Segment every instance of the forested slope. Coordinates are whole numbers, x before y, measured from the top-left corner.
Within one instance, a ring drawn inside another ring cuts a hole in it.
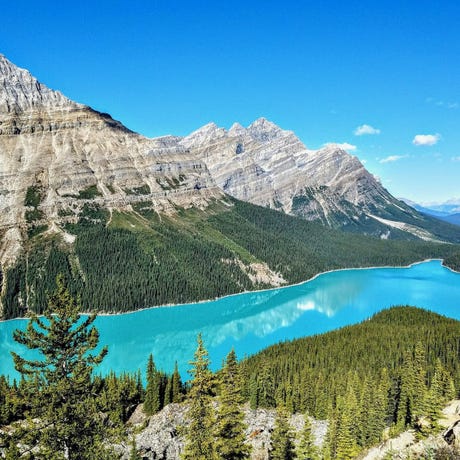
[[[279,274],[287,284],[303,281],[320,272],[337,268],[392,265],[404,265],[432,257],[443,258],[459,251],[458,246],[417,241],[390,241],[328,229],[318,223],[305,221],[285,214],[232,199],[227,202],[218,201],[205,210],[177,208],[177,214],[166,216],[152,211],[151,203],[137,203],[131,212],[110,212],[95,205],[85,205],[77,223],[65,224],[66,239],[61,233],[47,232],[29,236],[25,253],[3,276],[2,296],[3,318],[9,318],[24,315],[29,310],[41,311],[39,306],[46,305],[46,293],[54,290],[56,274],[62,273],[71,292],[80,295],[83,310],[119,312],[158,305],[196,301],[248,290],[273,286],[273,279]],[[256,277],[262,264],[264,272],[269,272],[269,277]]]
[[[426,311],[412,307],[394,307],[379,313],[358,325],[350,326],[324,334],[300,339],[272,346],[249,358],[241,363],[246,385],[246,396],[254,407],[275,407],[283,403],[291,412],[305,412],[317,418],[330,420],[328,447],[331,458],[352,458],[339,453],[342,441],[350,443],[355,454],[365,447],[376,443],[381,439],[384,428],[388,426],[396,433],[410,426],[425,434],[434,428],[433,423],[443,403],[457,395],[460,378],[460,322]]]

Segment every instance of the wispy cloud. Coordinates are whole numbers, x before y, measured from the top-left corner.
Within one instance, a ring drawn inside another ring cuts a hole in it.
[[[390,155],[390,156],[383,158],[379,160],[379,163],[383,164],[388,163],[395,162],[408,157],[408,155]]]
[[[367,135],[373,135],[380,134],[380,129],[375,128],[370,125],[364,124],[362,125],[357,127],[354,131],[354,135],[358,136]]]
[[[425,99],[426,103],[437,106],[437,107],[441,107],[453,110],[458,109],[460,106],[459,102],[453,101],[446,101],[437,99],[432,97],[429,97]]]
[[[455,162],[460,162],[460,156],[454,156],[456,157],[452,157],[451,160]]]
[[[343,150],[350,151],[355,151],[357,150],[357,146],[346,142],[342,143],[327,143],[323,145],[325,147],[330,146],[334,146],[339,148]]]
[[[414,137],[414,138],[412,142],[414,145],[419,146],[429,146],[434,145],[440,140],[441,136],[438,134],[419,134]]]

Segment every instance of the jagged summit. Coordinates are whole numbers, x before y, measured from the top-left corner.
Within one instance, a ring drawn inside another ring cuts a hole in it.
[[[0,54],[0,113],[8,113],[40,108],[50,108],[54,109],[61,108],[77,108],[83,106],[72,101],[58,91],[52,90],[40,82],[30,74],[30,72],[17,66],[10,61],[2,54]]]
[[[203,160],[217,184],[223,191],[241,200],[268,207],[309,220],[319,220],[327,225],[370,234],[383,238],[400,237],[414,237],[437,240],[436,236],[420,228],[425,225],[431,229],[432,224],[424,221],[416,211],[393,197],[372,174],[368,172],[358,158],[348,153],[342,144],[329,143],[316,150],[308,149],[292,131],[285,130],[265,118],[261,117],[245,128],[236,122],[228,131],[212,122],[178,142],[198,158]]]

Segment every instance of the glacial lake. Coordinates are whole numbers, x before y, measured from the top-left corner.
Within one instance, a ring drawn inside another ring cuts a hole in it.
[[[274,343],[328,331],[364,320],[380,310],[396,305],[414,305],[460,320],[460,275],[442,266],[439,259],[415,264],[407,268],[379,268],[342,270],[323,274],[310,281],[290,287],[234,295],[212,301],[171,307],[153,308],[127,314],[99,316],[95,323],[100,333],[100,343],[109,346],[109,352],[102,365],[98,367],[97,373],[105,374],[112,370],[116,372],[145,370],[148,355],[152,352],[158,368],[171,372],[177,360],[183,379],[188,379],[187,371],[196,346],[196,335],[201,332],[214,369],[219,367],[233,345],[239,358],[254,353]],[[0,323],[0,374],[17,377],[10,354],[12,350],[26,357],[30,356],[23,347],[15,343],[12,338],[12,330],[25,327],[27,320],[11,320]]]

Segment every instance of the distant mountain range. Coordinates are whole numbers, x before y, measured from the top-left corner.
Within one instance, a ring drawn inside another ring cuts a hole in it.
[[[445,202],[438,203],[440,202],[427,203],[419,204],[408,199],[402,198],[400,199],[406,203],[420,212],[437,218],[446,222],[456,225],[460,225],[460,199],[452,199]]]
[[[255,287],[274,286],[302,279],[322,269],[363,263],[364,257],[351,262],[352,252],[369,245],[389,253],[365,263],[388,263],[388,254],[399,254],[400,248],[384,249],[373,240],[352,239],[311,226],[280,217],[253,205],[270,208],[306,221],[315,220],[328,227],[385,239],[460,242],[459,228],[422,213],[393,197],[356,158],[333,143],[315,151],[308,149],[292,132],[284,130],[262,117],[246,128],[236,123],[228,131],[211,123],[185,137],[169,136],[149,139],[131,131],[108,115],[72,101],[37,81],[28,71],[17,67],[0,54],[0,273],[2,310],[8,317],[23,313],[32,305],[43,305],[57,271],[65,272],[74,292],[90,292],[87,302],[104,310],[115,305],[118,310],[163,303],[199,300]],[[343,246],[350,256],[335,253],[336,264],[330,254],[322,254],[320,246],[310,255],[311,245],[321,244],[318,234],[323,234],[323,244],[333,247],[340,239],[354,242]],[[296,251],[296,257],[309,258],[311,271],[289,266],[293,256],[289,251]],[[255,215],[266,222],[266,227],[253,221]],[[277,244],[280,251],[279,258],[272,258]],[[235,199],[250,203],[243,207]]]

